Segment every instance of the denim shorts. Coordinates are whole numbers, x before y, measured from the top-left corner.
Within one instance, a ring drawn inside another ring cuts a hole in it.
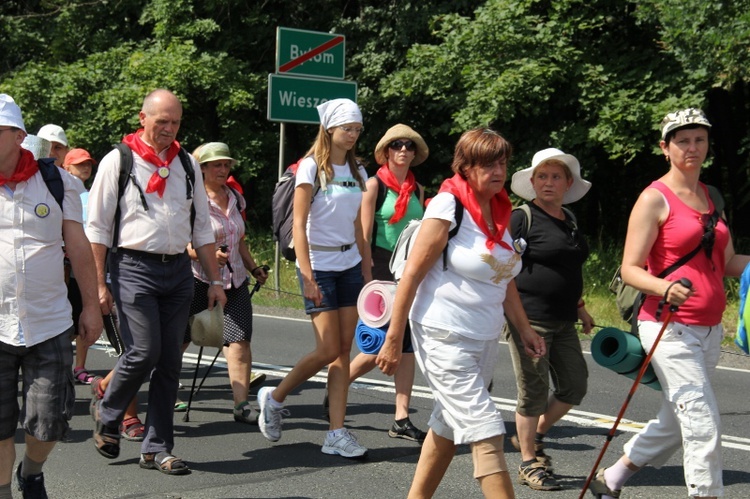
[[[347,270],[339,271],[323,271],[313,270],[313,276],[323,296],[320,306],[316,307],[312,300],[304,298],[305,311],[308,315],[319,312],[335,310],[345,307],[356,306],[359,294],[364,284],[360,262]],[[301,291],[304,295],[303,280],[299,268],[296,269]]]

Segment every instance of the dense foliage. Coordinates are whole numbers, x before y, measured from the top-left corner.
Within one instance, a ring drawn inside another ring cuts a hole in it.
[[[5,0],[0,6],[0,91],[10,94],[21,104],[30,133],[49,122],[64,126],[73,145],[88,148],[96,158],[103,156],[120,137],[138,127],[137,113],[143,96],[156,87],[170,88],[184,100],[185,113],[179,140],[190,150],[208,139],[226,141],[240,162],[236,173],[247,188],[253,226],[268,226],[270,193],[278,171],[279,125],[266,120],[268,74],[274,71],[276,26],[340,33],[346,36],[347,78],[358,82],[366,129],[357,150],[372,164],[372,149],[386,128],[397,122],[409,123],[424,135],[431,149],[430,159],[416,170],[420,181],[434,188],[448,173],[452,148],[461,131],[476,126],[492,126],[511,139],[516,151],[512,169],[525,167],[536,150],[553,145],[577,155],[595,188],[575,207],[584,230],[604,245],[617,243],[624,234],[629,209],[640,190],[664,170],[664,160],[658,152],[658,122],[667,111],[686,106],[704,107],[714,125],[714,154],[704,178],[725,191],[735,232],[743,236],[750,227],[749,157],[750,0],[704,2],[697,0],[488,0],[482,3],[465,1],[319,0],[314,2],[215,0]],[[307,148],[316,131],[313,125],[286,125],[285,163],[290,163]]]

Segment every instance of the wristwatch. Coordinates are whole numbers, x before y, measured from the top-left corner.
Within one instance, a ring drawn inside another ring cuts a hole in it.
[[[210,285],[217,285],[223,287],[224,283],[223,281],[217,280],[213,280],[215,281],[210,281]]]

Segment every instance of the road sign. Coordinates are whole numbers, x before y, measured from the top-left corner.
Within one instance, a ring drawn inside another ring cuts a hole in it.
[[[268,89],[268,107],[267,120],[274,121],[315,124],[319,124],[319,117],[316,107],[323,102],[337,98],[348,98],[356,102],[357,98],[357,82],[334,80],[329,80],[273,74],[269,74]]]
[[[345,37],[341,35],[288,28],[277,27],[276,66],[276,73],[340,79],[344,78]]]

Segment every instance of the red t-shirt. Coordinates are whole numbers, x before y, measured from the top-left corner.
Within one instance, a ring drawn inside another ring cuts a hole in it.
[[[710,260],[703,248],[690,260],[665,278],[671,282],[687,277],[692,283],[695,294],[684,303],[673,316],[671,320],[685,324],[711,326],[721,322],[723,312],[726,306],[726,298],[723,282],[725,267],[724,252],[729,240],[729,229],[720,217],[715,230],[715,240]],[[704,225],[701,220],[703,213],[686,205],[664,184],[655,180],[649,187],[659,190],[665,197],[669,208],[668,218],[660,229],[656,240],[647,259],[647,266],[650,273],[656,275],[695,249],[699,244],[704,233]],[[655,316],[661,296],[648,295],[638,318],[642,320],[656,321]],[[713,212],[714,206],[705,185],[700,182],[699,187],[703,189],[709,201],[709,214]],[[662,310],[662,319],[668,310]]]

